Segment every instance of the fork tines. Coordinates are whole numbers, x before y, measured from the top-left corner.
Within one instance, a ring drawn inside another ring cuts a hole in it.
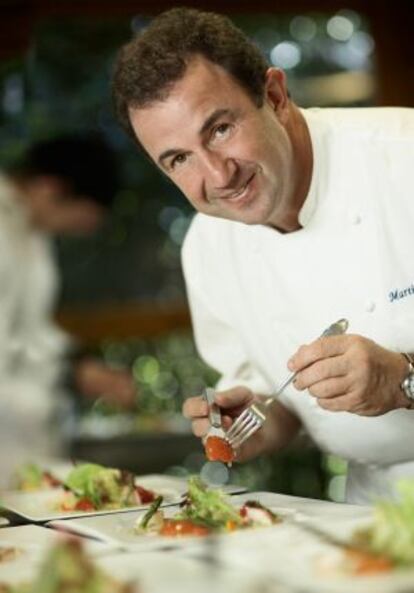
[[[262,426],[265,420],[265,415],[255,406],[251,406],[243,411],[241,415],[236,420],[226,434],[226,438],[233,448],[237,448],[239,446],[257,430]]]

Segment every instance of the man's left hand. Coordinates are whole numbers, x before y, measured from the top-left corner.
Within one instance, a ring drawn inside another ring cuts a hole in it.
[[[407,362],[401,354],[385,349],[371,340],[358,335],[348,335],[322,337],[308,345],[301,346],[289,361],[288,366],[291,371],[299,371],[293,385],[300,391],[306,390],[317,399],[320,407],[332,411],[345,411],[367,416],[376,416],[398,408],[407,408],[409,403],[400,386],[407,373]]]

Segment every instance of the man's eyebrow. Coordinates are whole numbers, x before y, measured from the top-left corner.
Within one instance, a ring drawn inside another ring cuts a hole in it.
[[[183,152],[183,151],[177,148],[172,148],[165,151],[159,156],[157,161],[159,165],[164,166],[163,164],[166,159],[177,154],[179,154]]]
[[[205,121],[202,125],[199,131],[199,135],[203,135],[216,121],[225,115],[229,116],[232,112],[228,109],[222,108],[214,111]]]

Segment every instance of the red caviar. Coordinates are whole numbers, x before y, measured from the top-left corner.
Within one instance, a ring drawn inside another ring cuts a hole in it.
[[[219,461],[225,463],[230,463],[234,460],[235,456],[234,451],[230,444],[224,439],[220,437],[216,436],[210,436],[206,438],[205,446],[205,450],[206,456],[209,461]]]

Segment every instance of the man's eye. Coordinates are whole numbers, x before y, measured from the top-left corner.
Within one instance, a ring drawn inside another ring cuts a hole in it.
[[[229,131],[230,125],[226,123],[221,123],[223,124],[219,124],[214,130],[214,135],[217,136],[222,136],[224,135]]]
[[[185,154],[177,154],[172,160],[170,164],[171,169],[173,169],[182,164],[186,161],[187,158]]]

